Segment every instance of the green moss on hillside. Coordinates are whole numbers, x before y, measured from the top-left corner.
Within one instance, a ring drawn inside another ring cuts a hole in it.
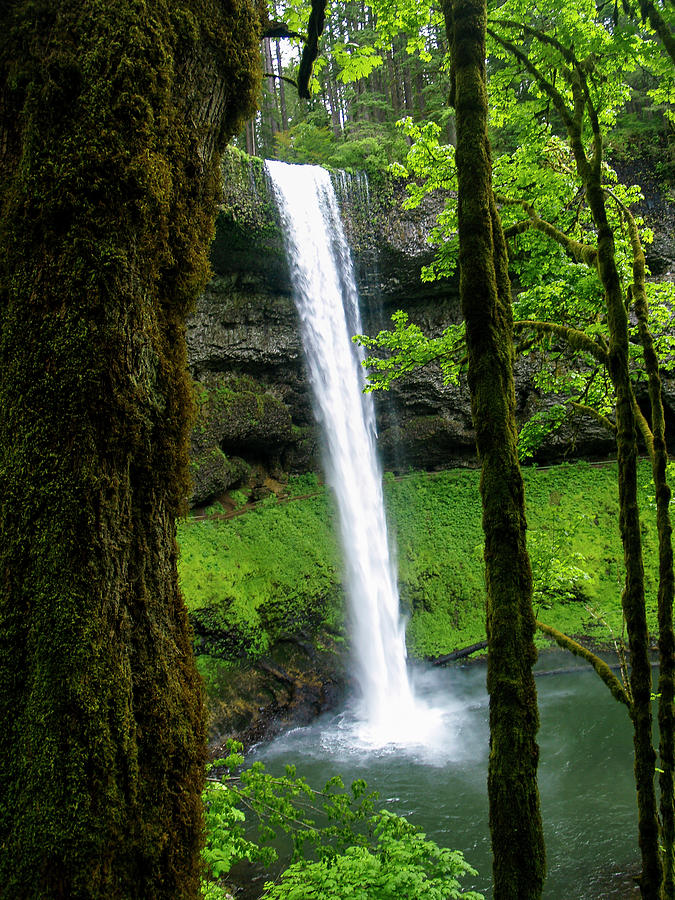
[[[264,653],[280,632],[305,627],[327,616],[334,622],[339,618],[341,601],[339,556],[333,510],[326,494],[290,503],[267,503],[248,515],[232,519],[182,523],[180,530],[182,586],[197,629],[238,636],[209,645],[212,652],[231,655]],[[477,470],[452,470],[439,473],[416,473],[400,479],[384,476],[390,531],[396,540],[402,608],[410,615],[406,638],[412,657],[438,656],[484,638],[484,592],[481,518]],[[595,466],[584,462],[547,469],[524,469],[537,615],[542,621],[568,633],[606,641],[621,633],[622,550],[618,533],[618,507],[615,465]],[[643,461],[640,469],[649,628],[656,632],[656,533],[652,518],[649,464]]]

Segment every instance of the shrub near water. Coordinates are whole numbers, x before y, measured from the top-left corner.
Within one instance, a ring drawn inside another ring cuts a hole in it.
[[[272,502],[231,520],[186,521],[179,528],[182,585],[193,618],[199,623],[239,633],[238,653],[264,654],[278,633],[322,623],[339,624],[342,599],[334,508],[324,493],[287,503]],[[385,487],[390,533],[396,544],[402,607],[409,617],[407,639],[411,656],[436,656],[484,639],[484,592],[481,517],[477,470],[451,470],[439,473],[415,473],[397,480],[386,474]],[[571,634],[590,634],[605,642],[621,631],[622,554],[618,528],[616,466],[577,463],[547,469],[525,468],[530,548],[535,578],[535,603],[539,619]],[[650,490],[650,465],[643,461],[640,470],[648,617],[651,630],[656,630],[656,535]],[[316,482],[299,482],[294,491],[303,493]]]
[[[369,792],[365,780],[357,779],[346,789],[339,775],[331,778],[321,790],[314,789],[288,765],[284,776],[270,775],[260,761],[242,770],[241,745],[229,741],[229,757],[219,760],[210,772],[204,796],[207,834],[203,857],[210,880],[203,882],[203,896],[209,900],[224,900],[228,896],[213,879],[225,878],[234,864],[243,859],[259,861],[268,867],[279,855],[269,843],[284,833],[292,845],[290,864],[275,882],[266,881],[263,900],[334,900],[338,897],[351,897],[355,900],[398,900],[403,897],[419,900],[483,900],[483,894],[461,891],[459,878],[476,874],[459,852],[439,847],[414,825],[380,806],[376,792]],[[258,843],[251,839],[255,822],[258,826]]]

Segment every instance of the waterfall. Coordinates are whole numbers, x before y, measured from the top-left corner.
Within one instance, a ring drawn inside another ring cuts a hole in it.
[[[326,477],[336,497],[346,574],[346,586],[353,623],[356,674],[362,693],[360,716],[369,741],[379,744],[414,740],[419,718],[407,671],[404,626],[400,617],[396,574],[389,547],[382,491],[382,477],[376,450],[376,427],[372,396],[362,392],[364,381],[361,351],[351,342],[351,335],[361,332],[359,302],[350,253],[342,227],[337,202],[328,173],[318,166],[298,166],[269,161],[265,162],[280,212],[315,412],[324,437]]]

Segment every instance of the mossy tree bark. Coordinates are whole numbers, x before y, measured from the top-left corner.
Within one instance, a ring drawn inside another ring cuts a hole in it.
[[[632,712],[635,758],[634,768],[638,802],[638,837],[642,859],[641,890],[643,897],[657,899],[661,894],[662,866],[659,848],[659,829],[654,779],[656,758],[652,741],[651,695],[652,683],[644,589],[644,574],[637,490],[637,436],[628,358],[628,319],[615,254],[614,234],[608,220],[602,181],[602,139],[596,112],[592,106],[580,67],[574,66],[576,110],[588,110],[594,140],[592,156],[588,159],[583,145],[581,113],[569,118],[567,125],[571,145],[597,232],[597,269],[605,294],[609,335],[609,371],[616,397],[616,424],[620,525],[626,573],[622,604],[630,645]]]
[[[491,185],[491,157],[487,128],[487,99],[485,64],[486,0],[444,0],[444,10],[453,65],[453,103],[456,108],[460,292],[466,327],[472,411],[480,459],[487,593],[488,683],[490,698],[490,752],[488,782],[495,900],[534,900],[541,897],[545,871],[545,853],[537,783],[538,747],[536,741],[538,717],[535,685],[532,670],[536,655],[533,639],[535,624],[531,601],[532,575],[527,553],[523,482],[518,463],[513,374],[513,333],[507,251]]]
[[[656,498],[659,559],[658,614],[659,632],[659,649],[658,712],[660,769],[659,773],[661,836],[664,857],[661,893],[662,900],[669,900],[675,896],[675,638],[673,622],[673,604],[675,596],[675,579],[672,542],[672,527],[669,510],[671,499],[671,490],[667,480],[668,456],[665,435],[665,416],[663,404],[659,361],[650,328],[645,283],[646,263],[636,222],[628,209],[622,206],[631,239],[633,255],[633,278],[632,291],[648,381],[651,412],[651,439],[646,441],[650,453]]]
[[[118,0],[20,0],[0,5],[0,552],[0,878],[6,898],[185,898],[198,896],[202,785],[205,743],[201,685],[192,660],[191,636],[177,583],[175,521],[186,497],[190,391],[185,368],[184,318],[196,293],[206,278],[222,146],[252,104],[258,81],[258,12],[250,0]]]

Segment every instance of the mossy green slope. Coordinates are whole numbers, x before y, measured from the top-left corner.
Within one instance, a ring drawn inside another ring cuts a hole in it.
[[[325,616],[336,622],[341,614],[340,559],[332,507],[325,493],[311,498],[282,504],[271,499],[252,512],[230,520],[184,521],[179,527],[182,585],[191,614],[207,631],[211,622],[215,633],[224,634],[228,626],[237,632],[236,646],[210,644],[211,652],[231,655],[264,653],[280,631],[322,622]],[[415,473],[400,479],[385,474],[385,490],[390,530],[396,544],[402,607],[409,616],[407,639],[411,656],[434,657],[485,639],[485,598],[478,472],[464,469],[435,473]],[[622,634],[621,590],[623,577],[615,464],[597,465],[582,462],[548,469],[524,469],[528,517],[528,537],[534,568],[536,613],[541,620],[569,634],[584,635],[605,643]],[[641,462],[640,476],[649,627],[656,634],[656,539],[649,462]]]

